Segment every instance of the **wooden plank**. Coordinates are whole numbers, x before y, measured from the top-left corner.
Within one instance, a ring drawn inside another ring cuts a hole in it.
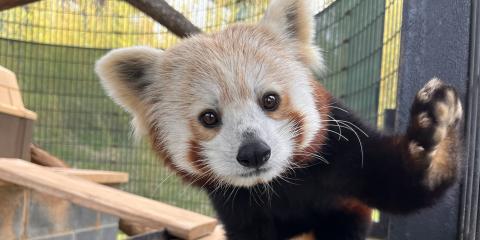
[[[8,182],[0,181],[0,187],[4,187],[9,186],[15,185]]]
[[[110,214],[154,228],[158,228],[165,227],[170,234],[185,239],[197,239],[212,233],[217,223],[216,219],[175,207],[159,202],[88,181],[83,179],[70,177],[43,167],[22,160],[10,159],[0,159],[0,180],[6,181],[38,191],[47,194],[71,201],[76,204],[102,212]]]
[[[91,170],[76,169],[60,168],[48,168],[55,172],[66,175],[72,177],[78,177],[90,181],[100,184],[118,184],[127,183],[129,179],[128,173],[118,172],[107,171]],[[15,184],[8,182],[0,181],[0,186],[10,186]]]
[[[209,235],[201,238],[200,240],[226,240],[225,232],[222,226],[223,225],[217,225],[213,232]]]
[[[69,176],[73,176],[78,177],[100,184],[115,184],[128,183],[129,178],[128,173],[120,172],[107,171],[93,170],[71,169],[65,168],[51,168],[54,172],[63,174]]]
[[[124,219],[120,219],[119,224],[119,229],[124,233],[129,236],[135,236],[142,235],[155,232],[160,232],[165,231],[165,228],[155,229],[150,228],[138,223],[129,221]]]
[[[15,7],[24,5],[38,1],[39,0],[1,0],[0,7],[0,11],[8,9]]]

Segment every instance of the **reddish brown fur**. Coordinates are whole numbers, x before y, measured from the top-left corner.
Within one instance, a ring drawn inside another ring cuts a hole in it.
[[[360,217],[362,221],[367,222],[371,222],[372,216],[372,209],[360,201],[356,199],[352,198],[346,198],[344,199],[340,199],[339,202],[339,206],[342,211],[354,214]]]
[[[158,138],[159,134],[156,129],[152,127],[150,131],[150,140],[152,147],[154,151],[167,167],[176,172],[179,177],[186,182],[192,185],[200,187],[201,186],[205,186],[209,181],[209,175],[205,175],[200,177],[196,177],[189,173],[180,169],[174,165],[170,155],[166,151],[164,146]]]
[[[276,111],[266,113],[273,119],[278,120],[288,120],[294,124],[294,130],[297,131],[297,135],[295,136],[294,141],[295,145],[298,146],[302,144],[304,140],[304,118],[301,113],[296,110],[293,106],[290,99],[289,94],[285,93],[281,95],[280,105]]]
[[[308,233],[307,233],[297,236],[296,236],[290,239],[291,240],[313,240],[318,239],[314,236],[316,235],[312,232]]]
[[[298,132],[295,134],[297,134],[294,138],[294,140],[295,146],[299,146],[305,141],[304,130],[304,119],[302,115],[298,112],[294,111],[296,112],[290,112],[290,118],[289,116],[290,121],[294,123],[294,129]]]
[[[188,156],[187,158],[194,168],[200,172],[202,174],[206,171],[205,166],[203,162],[203,158],[200,153],[202,149],[201,148],[201,147],[196,140],[191,140],[189,146]]]
[[[191,120],[190,121],[190,129],[193,135],[193,139],[200,142],[203,141],[208,141],[212,139],[218,134],[219,130],[219,128],[207,128],[203,127],[197,119],[193,119]]]
[[[180,169],[176,168],[176,166],[172,163],[171,158],[167,152],[166,151],[164,146],[160,140],[158,138],[159,134],[156,129],[152,127],[149,132],[150,142],[154,151],[159,157],[161,159],[162,159],[165,165],[181,175],[182,171]]]

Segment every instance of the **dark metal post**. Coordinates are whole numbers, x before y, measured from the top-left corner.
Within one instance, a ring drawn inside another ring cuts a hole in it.
[[[398,89],[398,106],[396,118],[396,130],[404,130],[408,122],[410,106],[417,91],[431,78],[435,76],[456,87],[465,102],[469,76],[470,7],[471,2],[467,0],[404,0],[401,52],[401,59],[399,73],[400,78]],[[416,214],[406,217],[392,217],[389,228],[389,240],[422,239],[449,240],[458,239],[458,229],[460,198],[461,194],[459,185],[455,185],[437,205],[430,209],[423,210]]]
[[[474,240],[480,237],[480,214],[479,210],[480,198],[480,5],[479,1],[472,1],[471,42],[471,47],[470,81],[468,86],[466,112],[466,130],[465,135],[466,147],[465,176],[462,182],[462,203],[460,211],[461,216],[459,225],[460,235],[459,239],[464,240]]]

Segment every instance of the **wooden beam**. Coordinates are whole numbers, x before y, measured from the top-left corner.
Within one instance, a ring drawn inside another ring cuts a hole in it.
[[[40,0],[1,0],[0,7],[0,11],[6,10],[12,8],[19,6],[25,5],[31,3],[38,1]]]
[[[197,239],[201,237],[206,236],[213,232],[217,224],[216,219],[139,196],[125,192],[106,186],[97,184],[83,179],[70,177],[60,173],[55,172],[48,168],[39,166],[23,160],[11,159],[0,159],[0,180],[6,181],[57,197],[68,200],[81,206],[113,215],[154,228],[158,228],[165,227],[170,234],[185,239]]]
[[[87,180],[95,183],[102,184],[117,184],[128,183],[129,179],[128,173],[108,171],[94,170],[72,169],[64,168],[50,168],[53,172],[62,174],[68,176],[73,176]]]
[[[165,231],[165,228],[160,228],[156,229],[150,228],[138,223],[129,221],[128,220],[120,219],[119,224],[119,229],[124,233],[129,236],[136,236],[155,232],[164,231]]]
[[[187,18],[177,11],[172,7],[164,0],[125,0],[129,3],[164,26],[170,31],[179,37],[184,38],[201,32],[201,30],[190,22]]]
[[[198,240],[227,240],[226,235],[225,237],[225,232],[222,226],[223,225],[217,225],[217,226],[211,234],[207,236],[203,237],[200,239]],[[293,240],[308,240],[306,239],[290,239]]]
[[[58,169],[52,169],[52,170],[71,176],[75,176],[95,182],[101,184],[116,184],[122,182],[128,182],[128,174],[124,174],[127,176],[118,175],[106,174],[102,170],[102,174],[99,174],[100,171],[87,170],[65,169],[66,168],[70,168],[68,164],[64,161],[51,154],[37,146],[32,143],[30,147],[31,153],[31,162],[41,166],[50,167],[54,167]],[[155,229],[143,226],[143,225],[123,219],[120,219],[119,224],[119,228],[121,231],[129,236],[132,236],[146,233],[154,231]],[[13,185],[8,183],[2,183],[0,180],[0,186],[5,185]]]
[[[55,168],[48,168],[52,171],[72,177],[78,177],[90,181],[100,184],[107,184],[105,185],[114,184],[118,184],[127,183],[129,177],[127,173],[121,172],[102,171],[96,170],[85,170],[77,169]],[[8,182],[0,181],[0,187],[5,186],[12,186],[15,184]]]

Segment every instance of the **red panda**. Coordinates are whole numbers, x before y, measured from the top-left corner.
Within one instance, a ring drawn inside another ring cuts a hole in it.
[[[113,50],[97,62],[96,70],[107,93],[133,116],[133,125],[137,135],[147,135],[160,158],[187,181],[204,189],[208,194],[229,239],[285,239],[307,233],[318,239],[365,239],[370,224],[371,207],[394,213],[407,213],[432,205],[454,182],[458,174],[460,158],[458,124],[462,117],[462,106],[455,90],[438,79],[433,79],[417,94],[411,109],[410,124],[405,134],[391,136],[385,135],[367,126],[328,92],[315,77],[325,69],[321,55],[313,43],[313,20],[309,12],[306,0],[273,0],[259,24],[236,24],[216,33],[194,35],[164,52],[144,46]]]

